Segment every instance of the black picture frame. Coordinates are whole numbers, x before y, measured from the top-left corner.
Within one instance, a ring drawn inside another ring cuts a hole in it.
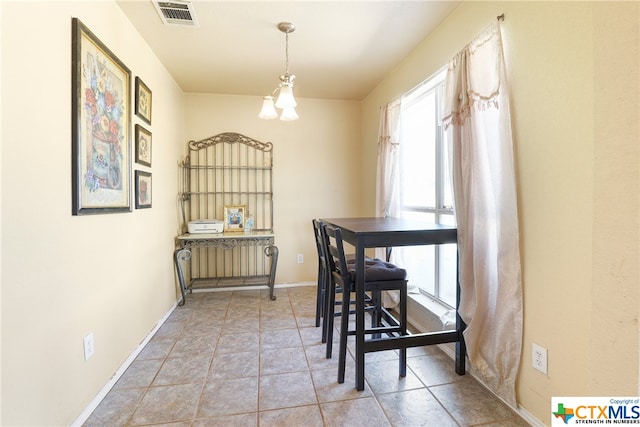
[[[151,167],[152,145],[152,133],[141,125],[135,124],[135,162],[146,166]]]
[[[141,78],[136,76],[135,81],[135,114],[139,117],[146,123],[151,125],[152,117],[152,91],[148,87],[142,80]]]
[[[143,171],[137,170],[135,172],[135,203],[136,209],[151,208],[152,206],[152,173]]]

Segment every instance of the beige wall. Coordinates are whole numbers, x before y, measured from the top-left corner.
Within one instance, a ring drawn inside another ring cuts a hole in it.
[[[469,2],[462,5],[363,101],[364,182],[375,176],[375,143],[379,106],[394,99],[440,69],[446,62],[499,14],[507,14],[502,27],[511,94],[519,200],[525,314],[523,352],[517,388],[519,405],[546,424],[550,424],[551,396],[573,396],[638,395],[638,384],[639,230],[639,129],[640,105],[639,86],[639,2]],[[548,376],[531,369],[531,342],[548,347]],[[375,194],[371,190],[364,202],[372,213]]]
[[[2,425],[68,425],[76,419],[143,339],[176,303],[176,289],[171,261],[174,237],[178,226],[175,199],[177,188],[176,162],[181,152],[183,107],[182,93],[114,2],[12,2],[3,0],[0,4],[2,11],[2,89],[1,191],[2,378]],[[153,172],[153,208],[127,213],[73,217],[71,211],[71,17],[79,17],[132,71],[132,79],[139,75],[153,92],[153,122],[149,128],[153,134]],[[83,357],[83,336],[94,333],[95,355],[85,363]]]
[[[360,102],[307,99],[297,99],[299,120],[292,122],[283,122],[277,119],[267,121],[256,119],[263,100],[259,97],[220,95],[186,94],[185,140],[184,145],[186,151],[186,141],[203,139],[221,132],[238,132],[259,140],[272,142],[274,146],[274,229],[276,233],[276,244],[280,250],[276,279],[277,284],[316,280],[317,272],[317,256],[310,219],[319,217],[356,216],[362,213],[361,197],[366,186],[359,182],[360,156],[358,145],[360,138]],[[304,255],[305,264],[297,264],[296,256],[299,252]]]
[[[280,250],[277,284],[315,280],[316,268],[311,219],[316,216],[358,216],[362,204],[359,179],[360,103],[298,99],[300,120],[290,123],[257,119],[261,97],[183,94],[113,2],[4,2],[2,12],[2,190],[2,425],[64,425],[74,421],[177,300],[171,257],[174,237],[178,229],[177,192],[177,163],[186,150],[186,142],[226,131],[239,132],[274,144],[274,191],[276,240]],[[132,71],[132,77],[141,76],[153,93],[153,166],[153,208],[130,213],[79,217],[71,217],[71,159],[70,112],[71,17],[79,17]],[[96,353],[88,362],[83,361],[82,338],[90,332],[94,333]],[[297,253],[304,253],[305,264],[296,264]],[[24,22],[38,29],[38,33],[25,31]]]

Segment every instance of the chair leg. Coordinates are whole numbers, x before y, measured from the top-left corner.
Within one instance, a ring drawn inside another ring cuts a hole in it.
[[[381,326],[382,316],[382,295],[381,291],[377,290],[371,290],[371,297],[373,309],[371,311],[371,328],[375,328]],[[373,334],[373,338],[381,338],[381,333]]]
[[[330,285],[326,284],[325,287],[325,291],[323,296],[324,300],[323,301],[323,312],[321,322],[322,320],[322,343],[326,343],[327,336],[328,320],[329,313],[333,313],[333,311],[330,307],[330,299],[331,301],[330,292]]]
[[[325,315],[323,321],[323,343],[326,343],[326,358],[328,359],[332,357],[333,336],[334,330],[335,309],[336,287],[334,282],[330,277],[328,280],[328,286],[326,291],[325,304]]]
[[[332,300],[331,299],[332,286],[329,272],[323,268],[324,273],[322,277],[324,290],[323,297],[323,304],[322,327],[322,343],[326,343],[329,313],[333,314],[334,312],[333,307],[330,306]]]
[[[320,326],[320,321],[324,311],[324,305],[325,283],[323,276],[324,276],[324,272],[322,267],[319,262],[318,274],[317,291],[316,309],[315,322],[315,326],[318,327]]]
[[[342,292],[343,297],[342,300],[341,322],[340,335],[339,356],[338,365],[338,383],[344,383],[345,375],[346,356],[347,348],[347,340],[349,333],[349,328],[350,296],[349,289],[343,289]]]

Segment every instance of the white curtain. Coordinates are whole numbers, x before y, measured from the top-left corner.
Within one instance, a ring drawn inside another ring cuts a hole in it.
[[[399,101],[395,101],[382,107],[381,108],[378,138],[377,176],[376,193],[376,217],[396,217],[399,207],[399,153],[400,117],[401,105]]]
[[[377,176],[376,191],[376,217],[398,217],[400,204],[399,175],[399,149],[401,104],[399,100],[381,107],[378,137]],[[396,307],[399,302],[399,293],[395,291],[383,292],[383,306],[390,308]],[[375,258],[386,259],[386,248],[375,248]],[[402,265],[397,258],[397,254],[392,254],[390,261]]]
[[[461,286],[460,315],[467,325],[464,335],[470,362],[479,372],[490,387],[507,402],[516,407],[515,383],[521,355],[522,341],[522,295],[517,206],[509,100],[499,23],[495,22],[453,58],[448,67],[445,83],[444,122],[451,154],[456,218],[458,226],[459,269]]]

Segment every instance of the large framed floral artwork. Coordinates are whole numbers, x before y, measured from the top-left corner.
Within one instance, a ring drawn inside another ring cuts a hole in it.
[[[78,18],[72,18],[72,215],[124,212],[131,212],[131,72]]]

